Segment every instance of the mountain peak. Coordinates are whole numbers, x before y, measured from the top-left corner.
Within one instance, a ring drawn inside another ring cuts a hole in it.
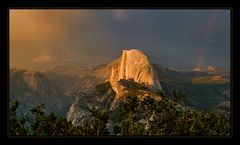
[[[135,49],[131,49],[129,50],[123,50],[122,55],[118,64],[112,67],[112,70],[110,78],[110,83],[112,87],[112,89],[116,92],[117,96],[114,100],[112,104],[112,108],[114,108],[124,92],[124,87],[120,84],[120,80],[132,80],[140,84],[144,83],[145,84],[150,87],[153,91],[160,90],[162,89],[156,73],[154,70],[150,61],[146,54],[145,55],[142,51]]]
[[[123,50],[123,51],[120,64],[119,73],[119,80],[122,79],[132,79],[136,82],[141,83],[145,83],[154,87],[157,89],[161,89],[159,81],[154,74],[152,66],[149,59],[146,54],[145,54],[141,51],[137,49],[132,49],[128,50]]]
[[[142,51],[138,49],[134,48],[132,49],[123,49],[123,54],[125,52],[138,54],[145,55],[143,51]]]
[[[157,77],[157,76],[153,70],[152,64],[146,54],[145,54],[141,51],[137,49],[131,49],[129,50],[123,50],[120,60],[119,64],[113,67],[110,79],[110,81],[113,87],[113,90],[115,87],[114,82],[117,82],[122,79],[126,80],[131,79],[138,83],[144,83],[151,86],[152,88],[161,90],[161,86]],[[115,89],[116,93],[117,92],[116,90],[118,89]]]

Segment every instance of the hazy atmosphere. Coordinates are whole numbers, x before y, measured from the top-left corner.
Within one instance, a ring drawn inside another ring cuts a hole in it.
[[[77,65],[81,66],[98,65],[110,62],[115,59],[121,56],[121,49],[137,48],[144,51],[150,57],[152,62],[165,66],[183,69],[189,68],[191,69],[199,66],[230,67],[230,10],[79,10],[10,10],[10,67],[42,70],[47,69],[52,66],[73,66]]]

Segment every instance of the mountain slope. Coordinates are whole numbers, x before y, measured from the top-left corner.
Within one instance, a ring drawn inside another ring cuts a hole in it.
[[[163,89],[170,99],[174,98],[173,90],[182,91],[187,95],[179,100],[185,105],[196,108],[200,110],[207,110],[219,104],[230,101],[230,82],[227,73],[218,74],[217,69],[212,73],[201,71],[180,71],[169,68],[165,68],[158,64],[151,63],[149,58],[141,51],[135,49],[131,50],[124,50],[120,58],[117,59],[110,63],[94,67],[54,67],[44,72],[38,72],[15,69],[11,69],[10,78],[10,95],[11,99],[17,99],[23,102],[25,107],[20,111],[23,112],[27,109],[44,102],[48,102],[48,110],[52,110],[55,112],[61,112],[67,114],[67,118],[76,124],[89,114],[87,107],[105,107],[113,111],[124,98],[125,96],[134,95],[143,99],[146,96],[160,97],[156,92]],[[219,80],[225,80],[225,83],[215,83]],[[209,78],[217,81],[209,81]],[[230,108],[224,107],[225,110]]]
[[[214,74],[206,72],[196,71],[177,71],[172,69],[166,68],[164,68],[157,64],[154,64],[155,69],[158,73],[158,77],[161,83],[163,90],[165,90],[168,96],[173,96],[172,92],[175,90],[183,91],[186,95],[182,100],[186,105],[202,110],[207,110],[213,108],[219,103],[222,102],[226,101],[230,101],[230,82],[228,78],[224,78],[225,74],[222,77],[221,74],[216,74],[216,71]]]
[[[18,113],[19,115],[23,115],[24,113],[29,111],[29,109],[31,109],[37,105],[44,103],[45,103],[46,111],[49,112],[55,112],[58,114],[63,116],[66,115],[66,111],[70,102],[68,102],[64,95],[58,92],[58,91],[49,81],[44,75],[39,72],[35,71],[30,71],[18,69],[11,69],[10,72],[10,99],[13,100],[17,100],[23,105],[19,106]]]
[[[118,105],[122,101],[123,101],[125,96],[132,95],[139,96],[142,100],[146,96],[158,96],[151,93],[152,91],[161,90],[161,87],[158,79],[153,69],[149,60],[145,54],[138,50],[134,49],[132,50],[123,50],[121,58],[116,60],[108,65],[111,70],[111,76],[108,76],[109,84],[107,91],[113,92],[106,96],[105,92],[99,95],[95,91],[83,95],[79,95],[74,102],[69,111],[67,116],[68,120],[70,120],[76,125],[87,118],[91,112],[86,108],[93,108],[89,106],[93,105],[96,107],[102,107],[96,104],[96,100],[104,96],[110,101],[106,105],[108,106],[107,109],[114,110]],[[105,70],[109,72],[108,67],[105,66]],[[110,74],[105,73],[105,77]],[[101,70],[101,67],[95,70]],[[96,80],[94,83],[96,84]],[[98,83],[101,81],[97,82]]]
[[[50,82],[57,86],[62,93],[69,98],[71,98],[71,101],[75,99],[76,96],[81,95],[82,91],[86,93],[93,90],[97,85],[105,82],[109,81],[110,76],[112,67],[118,63],[120,59],[116,59],[116,60],[108,64],[106,64],[94,67],[86,68],[88,67],[79,68],[81,67],[56,67],[54,68],[44,72],[45,76],[50,80]]]
[[[81,95],[77,96],[75,100],[68,111],[67,115],[67,119],[72,122],[73,125],[77,125],[85,120],[90,119],[88,118],[92,115],[91,114],[89,111],[89,109],[98,108],[103,108],[109,110],[111,106],[110,105],[116,95],[114,91],[113,91],[109,82],[105,82],[107,83],[100,84],[96,86],[94,90],[90,93],[82,93]]]

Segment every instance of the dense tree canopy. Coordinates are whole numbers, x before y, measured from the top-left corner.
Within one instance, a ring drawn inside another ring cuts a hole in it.
[[[18,101],[12,101],[9,118],[9,135],[25,135],[48,136],[70,136],[75,135],[106,136],[110,135],[125,136],[133,135],[164,136],[226,136],[230,135],[231,129],[230,118],[226,116],[210,111],[206,112],[194,110],[181,105],[177,102],[177,98],[184,97],[184,94],[175,92],[172,94],[176,96],[176,100],[167,99],[164,91],[159,91],[158,94],[164,96],[162,100],[157,100],[150,96],[144,98],[141,102],[137,96],[126,96],[126,98],[113,112],[103,108],[94,108],[89,110],[92,114],[91,118],[83,121],[77,126],[73,126],[66,118],[60,117],[53,113],[49,114],[45,114],[43,110],[44,104],[39,105],[32,109],[30,113],[33,117],[31,119],[29,113],[22,117],[16,117],[16,111],[19,105]]]

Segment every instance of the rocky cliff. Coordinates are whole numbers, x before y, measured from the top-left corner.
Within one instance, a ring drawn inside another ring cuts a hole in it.
[[[113,89],[116,93],[117,94],[112,104],[111,110],[112,109],[116,108],[115,107],[121,99],[121,97],[125,95],[125,94],[129,92],[126,92],[126,87],[125,87],[118,82],[121,80],[131,80],[137,83],[146,85],[147,86],[153,91],[161,90],[162,88],[158,79],[157,74],[156,74],[152,65],[148,57],[142,51],[135,49],[131,49],[129,50],[123,50],[120,60],[119,64],[112,67],[112,70],[110,78],[110,83]]]
[[[131,79],[138,83],[144,83],[148,85],[153,89],[156,90],[160,90],[162,89],[159,81],[156,74],[153,70],[153,68],[148,57],[141,51],[136,49],[133,49],[129,50],[123,50],[120,63],[112,68],[112,74],[111,72],[110,82],[113,88],[116,92],[118,92],[118,88],[115,83],[122,79],[126,80]]]

